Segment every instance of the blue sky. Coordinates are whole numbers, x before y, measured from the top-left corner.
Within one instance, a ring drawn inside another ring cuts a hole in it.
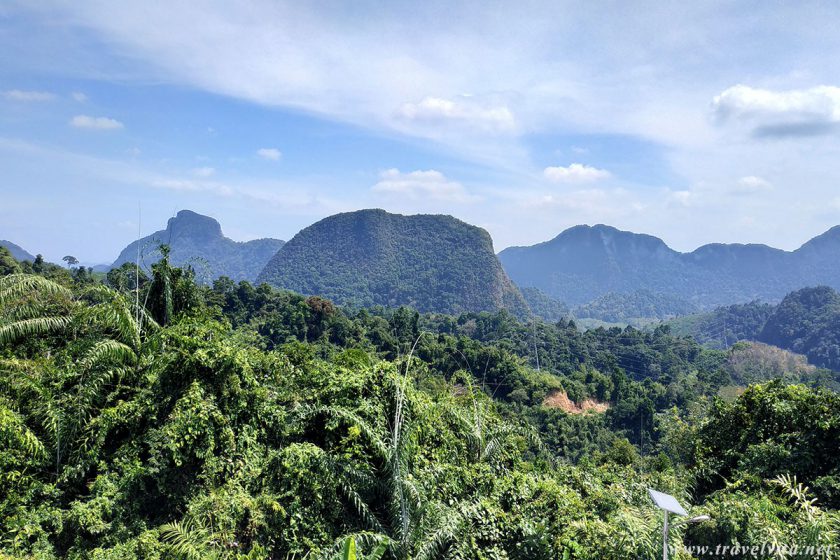
[[[265,237],[289,238],[302,227],[336,212],[376,206],[402,213],[447,213],[489,229],[497,249],[547,240],[571,225],[597,222],[658,236],[680,251],[711,242],[760,242],[790,249],[840,222],[840,33],[840,9],[823,2],[771,6],[767,3],[555,2],[204,2],[11,1],[0,6],[0,237],[56,260],[69,253],[88,263],[111,261],[137,234],[139,205],[143,235],[160,228],[177,209],[188,208],[217,217],[227,235],[238,240]]]

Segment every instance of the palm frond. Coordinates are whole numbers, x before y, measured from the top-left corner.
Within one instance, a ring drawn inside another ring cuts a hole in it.
[[[346,422],[357,427],[361,433],[374,448],[379,455],[380,459],[386,459],[389,455],[389,448],[380,435],[370,424],[355,412],[339,407],[302,405],[296,409],[298,417],[302,419],[309,419],[315,416],[321,415],[338,419]]]
[[[134,350],[125,344],[114,340],[106,339],[96,343],[87,351],[82,359],[79,363],[79,367],[84,370],[88,370],[96,368],[104,363],[108,363],[112,365],[127,364],[134,365],[137,360],[137,356]]]
[[[187,520],[181,523],[175,521],[164,526],[160,531],[160,535],[163,541],[170,545],[175,553],[181,558],[188,560],[200,560],[218,558],[218,552],[212,549],[208,543],[210,534],[208,530],[191,520]]]
[[[26,319],[0,326],[0,344],[8,344],[29,336],[40,336],[57,333],[61,331],[69,325],[70,321],[70,317],[62,316],[51,316]]]
[[[420,544],[413,560],[433,560],[445,551],[451,544],[460,530],[463,524],[463,519],[457,511],[453,510],[449,510],[440,520],[436,529],[427,535]]]
[[[13,274],[0,278],[0,307],[4,306],[11,302],[35,293],[60,296],[69,299],[73,298],[71,290],[53,281],[47,279],[41,276],[28,274]]]
[[[817,498],[810,498],[810,489],[803,484],[798,482],[795,475],[782,474],[771,480],[769,482],[780,489],[802,510],[811,518],[821,510],[816,506]]]
[[[2,319],[7,322],[11,322],[34,318],[44,315],[47,310],[47,306],[44,302],[38,301],[26,301],[20,300],[4,309],[2,313]]]
[[[16,446],[24,450],[26,453],[35,458],[39,458],[46,455],[46,451],[44,446],[34,433],[25,425],[20,415],[0,404],[0,441],[9,446]]]

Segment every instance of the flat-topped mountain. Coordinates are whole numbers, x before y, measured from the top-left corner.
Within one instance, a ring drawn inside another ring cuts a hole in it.
[[[215,219],[187,210],[180,210],[175,217],[169,219],[166,229],[159,231],[132,243],[125,248],[111,266],[118,267],[127,262],[135,262],[139,245],[142,265],[147,268],[160,259],[159,244],[166,244],[170,246],[170,261],[177,266],[191,265],[196,271],[197,276],[201,281],[209,282],[220,276],[227,276],[236,281],[245,280],[254,281],[261,270],[284,242],[276,239],[261,239],[245,242],[236,242],[224,236],[219,223]]]
[[[789,292],[805,286],[820,284],[840,288],[840,227],[833,229],[790,252],[754,244],[709,244],[689,253],[676,252],[656,237],[623,231],[604,225],[572,227],[549,241],[528,247],[512,247],[500,252],[499,257],[509,276],[521,287],[532,286],[572,306],[585,304],[608,294],[630,294],[647,291],[683,300],[701,308],[755,300],[778,301]]]
[[[505,309],[521,315],[527,313],[527,306],[521,294],[506,275],[494,252],[491,238],[485,230],[445,215],[397,215],[377,209],[338,214],[324,219],[302,230],[280,249],[257,279],[278,287],[329,298],[339,303],[363,306],[379,305],[390,306],[409,305],[421,311],[453,313]]]
[[[35,256],[31,254],[16,244],[6,240],[0,240],[0,246],[5,247],[17,261],[35,261]]]

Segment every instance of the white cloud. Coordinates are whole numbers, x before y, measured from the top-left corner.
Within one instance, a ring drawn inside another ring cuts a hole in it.
[[[699,196],[696,192],[689,190],[668,191],[666,198],[669,204],[685,207],[690,207],[696,204]]]
[[[745,176],[738,180],[736,186],[731,190],[735,194],[752,194],[764,192],[772,190],[772,185],[769,181],[757,176]]]
[[[722,122],[733,120],[744,122],[753,128],[754,134],[761,136],[805,136],[822,134],[833,131],[836,124],[840,123],[840,88],[825,85],[807,89],[778,91],[754,88],[743,85],[736,85],[725,90],[713,99],[712,106],[715,116]]]
[[[75,127],[80,128],[102,130],[109,130],[122,129],[124,125],[121,121],[106,117],[94,117],[86,115],[77,115],[71,119],[70,124]]]
[[[282,157],[282,153],[278,149],[274,148],[261,148],[256,151],[258,156],[264,159],[272,161],[278,161]]]
[[[14,89],[3,92],[3,97],[9,100],[24,102],[28,102],[49,101],[55,99],[55,94],[49,92],[39,91],[26,91]]]
[[[472,96],[461,96],[456,99],[448,99],[436,97],[426,97],[418,103],[404,103],[397,114],[403,119],[434,124],[448,121],[462,124],[471,127],[501,132],[513,131],[516,127],[514,115],[508,107],[502,104],[481,101]]]
[[[612,176],[610,172],[606,170],[593,167],[578,163],[573,163],[566,167],[558,166],[544,168],[543,175],[550,181],[560,183],[579,183],[592,182],[609,178]]]
[[[72,92],[71,97],[76,101],[82,103],[86,102],[88,99],[87,95],[81,92]]]
[[[204,178],[210,177],[214,175],[216,171],[214,167],[199,167],[192,170],[193,175]]]
[[[380,181],[372,187],[373,192],[386,193],[420,199],[432,198],[438,200],[445,200],[455,202],[463,202],[475,198],[468,194],[461,184],[448,178],[438,170],[420,170],[404,173],[394,168],[380,172]]]

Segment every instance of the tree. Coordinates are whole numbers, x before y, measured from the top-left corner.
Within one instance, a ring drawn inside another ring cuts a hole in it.
[[[68,264],[68,268],[76,265],[80,262],[74,256],[70,255],[66,255],[61,259]]]
[[[443,505],[423,495],[411,473],[417,447],[418,430],[423,410],[411,404],[407,395],[407,374],[394,379],[392,398],[393,418],[385,435],[354,412],[345,408],[328,406],[309,408],[302,411],[306,417],[326,416],[350,423],[369,441],[372,462],[366,470],[325,456],[326,464],[339,480],[346,498],[356,511],[364,525],[373,530],[377,538],[395,558],[417,560],[431,560],[438,557],[450,545],[467,521],[467,504]],[[346,536],[341,542],[362,537],[364,533]]]
[[[0,246],[0,277],[22,272],[19,264],[5,247]]]
[[[33,272],[37,274],[43,272],[45,266],[45,262],[42,255],[38,254],[33,262],[32,267]]]
[[[161,259],[152,265],[152,278],[147,292],[145,305],[156,322],[162,326],[170,325],[177,315],[199,306],[200,302],[198,292],[191,268],[183,269],[171,266],[169,258],[170,250],[168,245],[160,245]]]

